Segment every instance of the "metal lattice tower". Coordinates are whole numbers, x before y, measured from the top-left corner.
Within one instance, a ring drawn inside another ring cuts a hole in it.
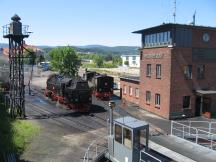
[[[26,38],[29,36],[28,31],[28,26],[26,25],[22,25],[21,21],[20,23],[21,18],[17,15],[16,14],[11,18],[12,22],[10,24],[3,26],[3,37],[9,39],[9,63],[10,67],[9,80],[10,87],[9,96],[9,108],[11,116],[14,118],[18,116],[24,118],[25,116],[25,93],[24,76],[23,47],[24,42],[24,38]]]

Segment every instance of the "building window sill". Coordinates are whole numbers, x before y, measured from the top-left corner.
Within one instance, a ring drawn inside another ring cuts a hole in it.
[[[146,105],[150,105],[150,102],[146,102]]]
[[[196,79],[200,80],[204,80],[205,78],[204,77],[202,78],[197,77],[199,78]]]
[[[192,80],[192,78],[185,77],[185,80]]]
[[[150,78],[152,77],[148,75],[146,77]]]
[[[156,77],[156,79],[161,79],[161,77]]]
[[[191,110],[191,107],[187,107],[189,108],[183,108],[183,110]]]
[[[160,109],[160,105],[155,105],[155,108]]]

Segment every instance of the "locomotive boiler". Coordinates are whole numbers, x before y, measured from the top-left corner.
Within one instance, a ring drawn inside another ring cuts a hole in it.
[[[81,77],[77,76],[71,77],[67,77],[55,74],[48,77],[47,82],[47,86],[45,90],[45,95],[53,100],[65,105],[70,108],[76,111],[82,112],[86,112],[89,111],[91,105],[92,99],[91,93],[92,93],[87,81],[83,80]]]

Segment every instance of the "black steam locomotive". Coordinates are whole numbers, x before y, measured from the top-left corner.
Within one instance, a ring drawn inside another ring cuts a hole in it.
[[[110,98],[113,94],[113,92],[114,78],[105,74],[101,74],[97,73],[94,71],[86,71],[84,75],[83,74],[84,79],[88,81],[90,89],[91,87],[92,89],[92,94],[98,98],[98,99],[105,100],[110,99]]]
[[[91,90],[89,87],[88,82],[84,80],[80,77],[79,76],[71,77],[66,77],[59,75],[54,74],[54,75],[49,76],[47,80],[47,86],[45,90],[45,95],[55,101],[59,101],[59,103],[63,104],[76,111],[82,112],[86,112],[89,111],[91,105],[92,99]]]

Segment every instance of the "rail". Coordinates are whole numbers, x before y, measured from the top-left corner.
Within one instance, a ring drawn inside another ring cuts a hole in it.
[[[96,159],[98,155],[104,152],[108,149],[107,146],[107,136],[103,137],[100,137],[93,141],[92,141],[88,147],[86,152],[85,153],[83,160],[83,162],[87,162],[94,161],[94,159]]]
[[[144,151],[146,150],[142,150],[141,152],[140,150],[140,162],[144,162],[148,161],[155,162],[161,162],[161,160],[146,152]]]
[[[214,122],[210,122],[202,121],[204,122],[198,121],[183,121],[175,122],[177,121],[172,121],[171,124],[171,135],[177,136],[181,138],[185,139],[200,145],[207,147],[211,149],[216,150],[216,134],[212,131],[216,129],[213,127],[216,123]],[[206,129],[202,124],[206,124],[207,122],[208,126]],[[197,125],[197,127],[192,126],[195,122]],[[207,130],[209,131],[206,131]]]
[[[3,31],[3,36],[5,36],[9,34],[11,34],[10,31],[10,24],[8,24],[3,26],[2,25]],[[22,34],[25,35],[29,35],[28,28],[29,30],[29,25],[22,25]]]

